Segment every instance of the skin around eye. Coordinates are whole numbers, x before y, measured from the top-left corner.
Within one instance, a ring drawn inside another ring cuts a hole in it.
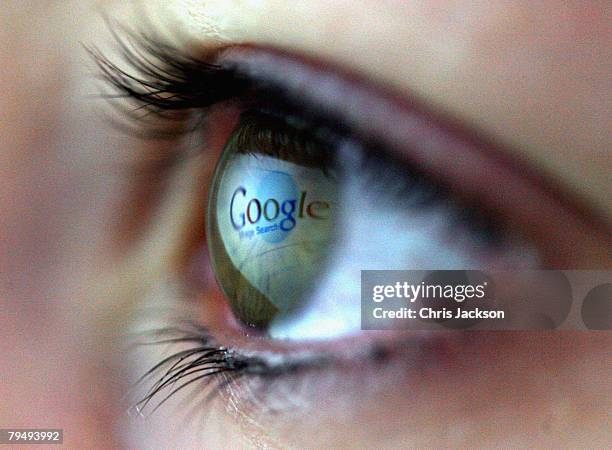
[[[395,382],[407,385],[415,383],[425,387],[426,381],[420,379],[414,373],[434,368],[430,381],[443,385],[447,380],[455,380],[467,376],[465,364],[454,364],[452,356],[460,352],[465,341],[448,336],[437,339],[427,335],[422,337],[410,336],[405,340],[392,336],[383,352],[375,351],[368,343],[381,340],[390,336],[366,334],[362,339],[336,340],[333,333],[317,345],[290,344],[287,340],[263,339],[256,333],[242,327],[231,327],[233,323],[222,307],[224,299],[215,291],[215,284],[209,283],[205,294],[200,295],[205,299],[204,311],[199,315],[219,344],[230,347],[236,354],[265,360],[268,367],[274,367],[279,381],[274,389],[268,385],[264,376],[247,376],[227,389],[221,389],[221,398],[226,404],[237,405],[238,414],[248,414],[249,420],[254,422],[263,421],[273,434],[280,434],[289,440],[291,423],[290,414],[277,415],[277,423],[269,423],[266,409],[270,404],[280,403],[283,413],[288,402],[299,402],[298,414],[306,411],[311,400],[323,401],[330,392],[340,392],[340,385],[347,383],[345,364],[352,368],[358,367],[359,376],[350,382],[353,391],[363,389],[364,369],[372,369],[371,362],[380,358],[372,356],[390,354],[394,363],[376,367],[377,373],[383,369],[387,380],[382,382],[383,386]],[[519,339],[503,341],[484,334],[481,339],[472,339],[472,343],[480,342],[472,350],[477,354],[473,361],[474,367],[485,367],[498,361],[512,363],[504,358],[514,346],[521,349],[519,353],[527,355],[530,347]],[[384,399],[391,400],[382,393],[369,390],[362,405],[352,403],[349,409],[366,413],[371,407],[384,409],[384,404],[379,406],[375,399],[378,394]],[[226,137],[219,139],[216,128],[227,130],[224,123],[211,120],[206,142],[218,142],[219,146],[211,146],[218,152],[228,142]],[[330,420],[339,405],[352,397],[349,389],[339,394],[339,402],[329,400],[322,409],[326,416],[322,421]],[[333,363],[321,366],[314,363],[312,356],[324,354]],[[301,339],[307,337],[305,333],[297,333],[298,328],[291,326],[292,334],[283,336]],[[276,394],[278,389],[283,392],[292,392],[290,398],[280,402]],[[257,216],[257,204],[253,202],[251,217],[254,221]],[[304,379],[308,380],[307,389],[299,391],[298,387]],[[329,383],[321,390],[320,377],[325,377]],[[350,422],[343,431],[348,436],[354,422]],[[241,226],[241,216],[239,211],[234,221],[237,226]],[[277,152],[268,151],[262,152],[266,157]],[[374,376],[369,372],[365,379],[375,380]],[[343,328],[330,328],[337,334]],[[451,376],[448,371],[448,366],[454,367]],[[295,369],[305,366],[312,370]],[[369,350],[355,352],[356,348]],[[462,391],[453,384],[453,390]],[[245,222],[249,219],[245,209]],[[318,306],[311,311],[321,311]],[[302,165],[306,164],[307,159],[302,159]],[[320,446],[326,441],[321,437]],[[500,351],[502,342],[506,346]],[[410,416],[403,411],[404,418]],[[452,352],[446,350],[450,345]],[[321,324],[320,320],[312,323]]]

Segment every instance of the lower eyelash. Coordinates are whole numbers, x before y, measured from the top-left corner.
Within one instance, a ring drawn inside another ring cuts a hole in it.
[[[214,339],[205,327],[190,321],[179,321],[176,325],[142,332],[143,335],[155,336],[157,338],[137,344],[159,346],[171,344],[193,344],[193,346],[179,350],[164,358],[149,369],[133,384],[132,391],[146,391],[137,397],[130,406],[130,410],[142,415],[149,408],[152,414],[178,392],[199,381],[205,382],[205,388],[210,388],[205,403],[211,400],[224,388],[244,376],[259,376],[263,381],[307,368],[320,367],[331,363],[334,359],[329,355],[316,355],[310,354],[304,357],[282,356],[272,357],[249,355],[215,343]]]
[[[161,338],[140,345],[157,345],[187,343],[194,344],[191,347],[177,351],[161,360],[147,371],[134,383],[133,390],[149,385],[146,389],[144,395],[140,396],[129,408],[141,415],[151,403],[161,396],[165,395],[153,408],[153,412],[175,394],[198,380],[208,379],[217,380],[220,374],[233,370],[232,366],[227,363],[227,351],[222,347],[211,346],[207,335],[196,331],[191,332],[181,328],[168,327],[162,329],[152,330],[148,332]],[[156,380],[150,385],[152,379]]]

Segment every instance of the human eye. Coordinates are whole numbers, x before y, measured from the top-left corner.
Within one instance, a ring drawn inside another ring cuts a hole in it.
[[[235,316],[244,324],[255,329],[264,329],[271,338],[300,339],[330,338],[360,332],[360,270],[396,270],[407,269],[532,268],[540,266],[544,257],[527,238],[509,229],[477,205],[468,205],[452,195],[452,189],[372,144],[366,144],[355,137],[339,134],[321,124],[312,127],[287,113],[261,107],[244,111],[223,149],[209,194],[207,239],[213,269]]]
[[[499,145],[449,125],[429,113],[422,106],[329,67],[269,49],[234,47],[206,56],[188,57],[173,49],[153,45],[156,63],[130,52],[139,78],[133,78],[102,59],[100,63],[108,78],[157,123],[144,123],[144,127],[160,125],[188,132],[189,152],[206,157],[208,175],[197,178],[201,184],[193,222],[206,229],[205,236],[184,244],[198,275],[190,287],[191,307],[189,324],[180,329],[169,325],[169,341],[186,345],[154,366],[146,379],[159,376],[138,404],[140,411],[190,386],[193,396],[210,385],[239,408],[258,404],[256,414],[266,422],[270,402],[283,412],[289,403],[322,398],[330,389],[342,391],[341,398],[351,403],[341,385],[346,382],[355,387],[360,377],[346,374],[346,365],[370,374],[376,370],[389,383],[402,378],[408,362],[416,372],[430,364],[439,368],[450,362],[443,348],[454,347],[456,340],[447,336],[366,333],[360,329],[359,276],[362,269],[476,269],[540,268],[555,269],[609,265],[608,227],[595,215],[575,207],[570,194],[525,169],[525,162],[510,160]],[[277,391],[303,389],[290,400],[278,398]],[[490,351],[500,345],[499,338],[481,344]],[[320,390],[314,375],[326,378],[329,386]]]

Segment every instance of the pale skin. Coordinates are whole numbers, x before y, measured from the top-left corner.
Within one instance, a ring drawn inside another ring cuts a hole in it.
[[[306,407],[292,418],[278,417],[271,423],[246,411],[227,411],[219,401],[206,422],[184,426],[167,411],[144,423],[130,423],[118,402],[124,384],[118,336],[140,285],[177,270],[172,264],[183,239],[182,230],[199,188],[199,166],[187,168],[192,184],[171,186],[166,202],[143,236],[118,250],[115,223],[130,187],[123,175],[100,170],[152,146],[121,135],[97,114],[100,104],[85,96],[97,90],[85,75],[92,69],[79,41],[106,46],[109,38],[99,14],[100,9],[137,28],[144,17],[169,32],[179,28],[193,47],[205,49],[244,43],[277,47],[343,67],[401,95],[416,95],[435,112],[451,116],[493,138],[566,188],[598,216],[608,220],[612,214],[610,179],[612,130],[610,126],[610,66],[612,42],[609,2],[502,1],[492,2],[442,1],[312,1],[301,4],[279,0],[243,1],[172,0],[145,3],[141,9],[115,5],[113,1],[17,2],[2,8],[0,34],[4,45],[0,54],[0,147],[0,236],[0,306],[10,313],[0,315],[2,361],[0,425],[23,427],[64,427],[67,447],[177,446],[238,448],[251,447],[408,447],[412,446],[605,447],[611,438],[606,418],[612,406],[609,357],[612,341],[606,332],[514,336],[510,343],[498,342],[510,355],[487,374],[466,374],[480,382],[468,388],[456,379],[389,378],[398,391],[384,393],[367,387],[358,370],[345,377],[346,390],[321,388],[314,412]],[[483,354],[472,354],[465,361],[482,365]],[[359,404],[350,403],[357,386],[362,387]],[[167,437],[166,428],[181,428],[180,436]],[[157,440],[147,440],[144,433],[153,433]]]

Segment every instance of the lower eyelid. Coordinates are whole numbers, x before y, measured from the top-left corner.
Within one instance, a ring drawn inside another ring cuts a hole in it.
[[[394,410],[398,417],[409,418],[414,423],[429,424],[418,417],[418,408],[426,402],[429,406],[433,398],[439,407],[459,408],[466,407],[460,415],[464,419],[475,418],[484,411],[469,408],[471,396],[475,389],[481,391],[517,388],[538,391],[537,386],[532,386],[528,381],[547,366],[563,367],[570,361],[562,352],[547,355],[544,361],[533,361],[534,343],[545,341],[554,346],[553,342],[570,344],[571,335],[558,340],[552,335],[538,334],[536,341],[532,333],[450,332],[433,338],[413,333],[411,337],[395,340],[390,354],[380,353],[379,358],[345,360],[327,367],[306,369],[301,372],[269,377],[246,377],[221,392],[221,399],[236,408],[238,417],[246,415],[250,422],[274,434],[292,421],[303,421],[310,414],[316,414],[320,420],[350,411],[352,415],[370,414],[378,410],[378,401],[384,399],[385,411],[395,402]],[[498,400],[481,408],[489,413],[511,406],[507,397],[499,392],[490,395]],[[376,420],[372,416],[368,422],[368,431],[375,427]],[[534,399],[525,401],[524,405],[539,403]],[[529,364],[530,371],[523,371],[525,364]]]
[[[185,392],[185,400],[203,402],[196,405],[206,411],[219,406],[221,410],[229,409],[230,417],[242,424],[248,431],[272,435],[296,422],[305,425],[309,414],[315,414],[319,420],[329,420],[336,415],[351,411],[351,417],[378,411],[378,399],[384,399],[385,408],[397,402],[393,409],[395,413],[415,423],[422,423],[418,418],[407,413],[419,408],[425,401],[456,408],[469,402],[471,392],[490,389],[497,400],[490,408],[494,411],[499,408],[509,408],[508,400],[494,389],[510,389],[514,386],[529,390],[530,380],[538,374],[538,367],[559,367],[563,361],[549,354],[544,362],[533,361],[533,343],[548,339],[546,334],[538,333],[537,337],[530,333],[451,332],[443,333],[412,332],[402,336],[389,336],[384,345],[356,354],[354,343],[346,342],[346,352],[336,343],[326,350],[336,355],[325,364],[307,364],[294,370],[271,371],[266,373],[246,373],[242,376],[221,376],[211,380],[202,379]],[[464,409],[461,418],[466,419],[479,416],[479,410]],[[553,348],[560,343],[556,338],[551,342],[542,344],[543,348]],[[284,432],[279,434],[300,441],[294,434]],[[226,337],[217,338],[222,342],[232,342]],[[270,350],[255,349],[256,355]],[[537,403],[538,395],[526,403]],[[367,423],[375,426],[376,420],[372,418]],[[169,400],[174,404],[180,400],[176,399]],[[571,352],[564,357],[571,359]],[[143,413],[150,414],[150,408]]]

